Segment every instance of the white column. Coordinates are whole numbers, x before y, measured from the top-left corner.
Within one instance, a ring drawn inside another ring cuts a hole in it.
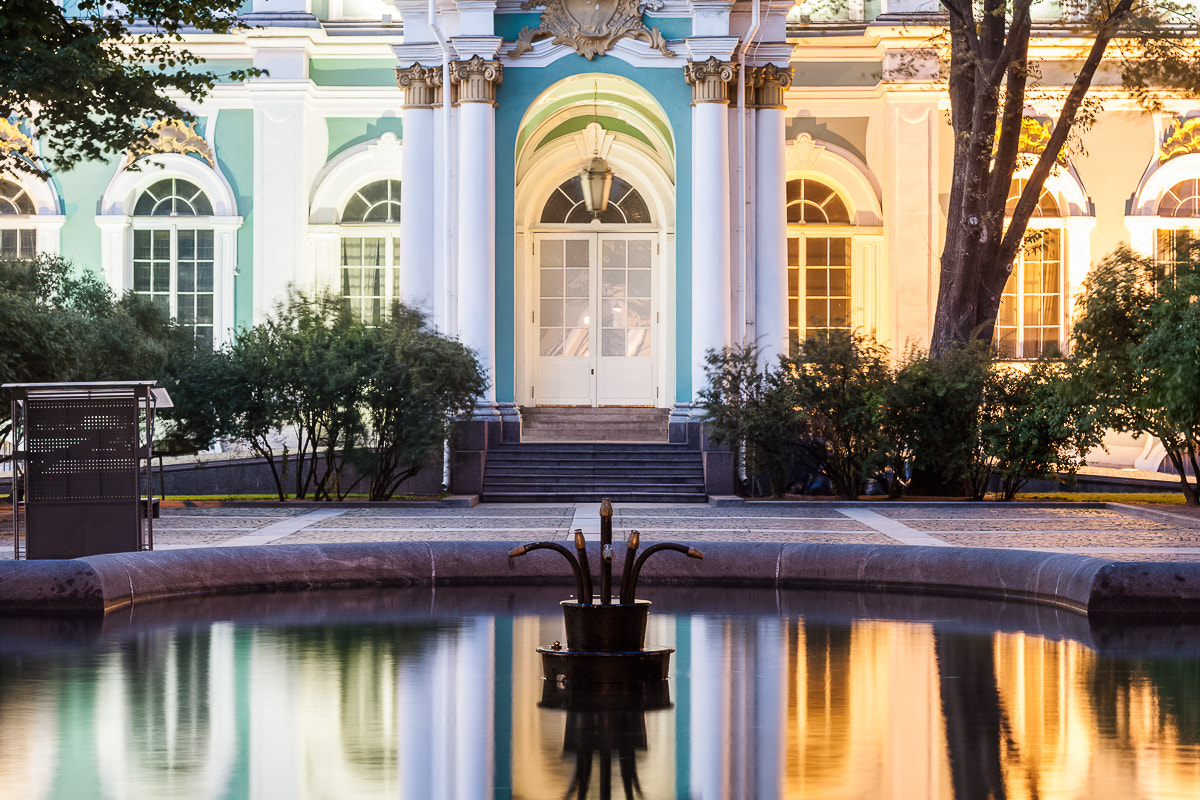
[[[263,48],[255,53],[254,66],[268,68],[271,77],[251,81],[252,102],[254,117],[254,166],[253,185],[254,209],[253,322],[260,322],[285,295],[290,284],[302,284],[305,271],[309,185],[306,181],[305,157],[306,127],[306,108],[309,86],[307,71],[308,55],[302,47]]]
[[[736,76],[736,65],[711,57],[705,62],[689,62],[685,67],[686,80],[693,87],[692,142],[692,390],[693,398],[705,384],[705,352],[727,346],[731,340],[731,314],[730,301],[732,286],[730,265],[731,239],[728,84]]]
[[[453,63],[451,78],[457,90],[458,142],[458,321],[462,341],[476,351],[488,374],[489,387],[483,401],[495,402],[495,132],[494,128],[495,88],[503,78],[499,61],[487,61],[477,55],[468,60]]]
[[[761,69],[761,82],[757,89],[755,187],[755,301],[754,334],[762,351],[763,363],[773,363],[777,354],[786,354],[788,350],[788,304],[785,136],[785,108],[782,95],[791,82],[791,70],[769,65]]]
[[[435,163],[432,157],[434,150],[434,106],[436,87],[440,83],[441,71],[439,66],[431,69],[415,64],[409,68],[396,71],[398,84],[406,91],[403,112],[404,142],[402,176],[402,199],[400,255],[400,296],[403,301],[432,315],[435,305],[434,283],[435,261],[433,242],[436,235],[435,222]]]

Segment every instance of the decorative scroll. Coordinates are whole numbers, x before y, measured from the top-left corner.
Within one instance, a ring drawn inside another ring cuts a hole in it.
[[[668,58],[675,55],[667,46],[665,39],[657,28],[644,26],[641,15],[645,9],[657,10],[663,7],[662,0],[524,0],[522,9],[531,10],[539,6],[545,6],[537,28],[524,27],[518,36],[516,45],[509,51],[509,56],[516,57],[530,50],[535,40],[553,36],[553,44],[565,44],[589,60],[606,53],[621,39],[628,38],[643,41]]]
[[[685,80],[693,89],[693,103],[710,102],[727,103],[729,99],[728,85],[737,77],[738,65],[732,62],[722,62],[714,56],[702,62],[688,62],[684,67]]]
[[[18,126],[9,120],[0,118],[0,147],[32,160],[36,157],[32,139],[20,130]]]
[[[1195,117],[1188,119],[1176,119],[1172,130],[1160,147],[1159,163],[1163,163],[1177,156],[1200,152],[1200,117]]]
[[[146,142],[143,146],[129,149],[128,158],[129,163],[143,156],[164,153],[175,153],[182,154],[195,153],[204,159],[211,167],[215,168],[215,157],[210,145],[198,134],[193,124],[171,119],[160,119],[149,125],[142,124],[147,129]]]

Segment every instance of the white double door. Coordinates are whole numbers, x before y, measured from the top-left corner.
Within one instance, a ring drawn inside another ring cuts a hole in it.
[[[656,287],[657,235],[653,233],[604,233],[565,232],[539,234],[534,237],[534,310],[531,316],[532,333],[536,351],[533,399],[536,405],[655,405],[659,326]]]

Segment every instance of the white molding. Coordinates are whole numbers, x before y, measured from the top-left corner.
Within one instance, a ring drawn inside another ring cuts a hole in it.
[[[1186,154],[1158,164],[1152,168],[1142,180],[1135,195],[1132,216],[1152,216],[1157,214],[1158,207],[1164,194],[1172,187],[1181,181],[1193,178],[1200,178],[1200,154]]]
[[[349,148],[325,164],[314,180],[309,206],[309,225],[340,224],[342,209],[357,190],[368,183],[378,180],[391,179],[402,181],[403,144],[392,132],[386,132],[378,138]]]
[[[218,169],[214,169],[201,160],[180,154],[167,153],[149,155],[138,159],[139,170],[121,169],[113,177],[104,192],[100,206],[100,216],[131,214],[138,197],[156,181],[173,177],[189,180],[203,190],[212,204],[215,216],[232,216],[237,213],[235,197],[231,186]]]
[[[134,229],[194,228],[214,231],[214,340],[218,343],[231,336],[235,324],[234,283],[237,266],[237,234],[244,221],[237,213],[235,197],[229,183],[220,172],[201,161],[184,155],[167,153],[150,155],[139,159],[139,170],[121,169],[112,178],[102,198],[95,222],[101,233],[101,269],[107,283],[118,293],[132,289],[132,242]],[[188,180],[203,190],[213,206],[214,215],[181,217],[133,217],[132,212],[139,196],[156,181],[172,177]]]
[[[786,179],[813,178],[831,186],[847,201],[855,230],[883,225],[881,190],[873,174],[867,166],[847,150],[812,138],[808,133],[802,133],[786,145]]]

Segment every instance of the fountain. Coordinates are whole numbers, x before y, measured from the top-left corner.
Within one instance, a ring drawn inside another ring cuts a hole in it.
[[[639,555],[640,534],[634,529],[627,539],[617,604],[612,602],[612,504],[606,497],[600,507],[600,594],[595,598],[586,543],[581,529],[574,531],[575,554],[557,542],[536,542],[519,546],[508,554],[512,558],[540,549],[554,550],[564,556],[571,565],[576,581],[576,601],[562,601],[566,634],[566,648],[559,642],[537,648],[542,657],[544,679],[560,686],[593,686],[616,685],[631,687],[635,694],[641,694],[640,686],[647,686],[647,699],[663,695],[651,685],[667,681],[672,647],[644,647],[650,601],[636,599],[635,592],[641,569],[650,555],[667,550],[681,552],[692,558],[704,558],[700,551],[677,543],[661,543],[648,547]]]

